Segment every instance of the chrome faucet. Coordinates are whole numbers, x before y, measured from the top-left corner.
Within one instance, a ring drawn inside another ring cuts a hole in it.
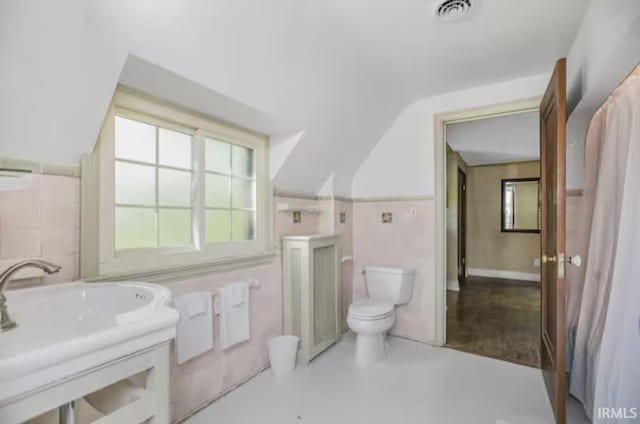
[[[7,331],[15,327],[17,324],[10,316],[7,309],[6,300],[7,300],[4,294],[6,288],[13,275],[20,270],[26,268],[38,268],[49,274],[53,274],[59,272],[62,267],[42,260],[25,260],[11,266],[1,273],[0,274],[0,332]]]

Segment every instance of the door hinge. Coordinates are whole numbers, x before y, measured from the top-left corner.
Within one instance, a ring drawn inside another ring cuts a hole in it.
[[[463,184],[462,187],[462,191],[466,191],[466,184]]]

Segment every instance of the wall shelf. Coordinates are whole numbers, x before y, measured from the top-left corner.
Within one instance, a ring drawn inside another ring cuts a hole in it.
[[[20,171],[4,170],[0,170],[0,191],[10,191],[21,190],[26,189],[30,187],[32,181],[30,173]]]
[[[304,213],[316,214],[320,213],[320,208],[317,206],[297,207],[290,205],[286,203],[278,203],[276,209],[279,212],[286,212],[284,213],[298,211]]]

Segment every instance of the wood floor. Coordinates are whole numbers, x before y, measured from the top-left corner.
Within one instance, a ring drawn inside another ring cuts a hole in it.
[[[460,292],[447,291],[447,346],[454,349],[535,367],[539,367],[540,309],[540,283],[488,278],[468,277]]]

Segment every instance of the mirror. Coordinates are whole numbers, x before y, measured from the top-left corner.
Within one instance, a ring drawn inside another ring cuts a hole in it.
[[[521,178],[519,179],[502,179],[501,232],[539,233],[541,226],[540,178]]]

